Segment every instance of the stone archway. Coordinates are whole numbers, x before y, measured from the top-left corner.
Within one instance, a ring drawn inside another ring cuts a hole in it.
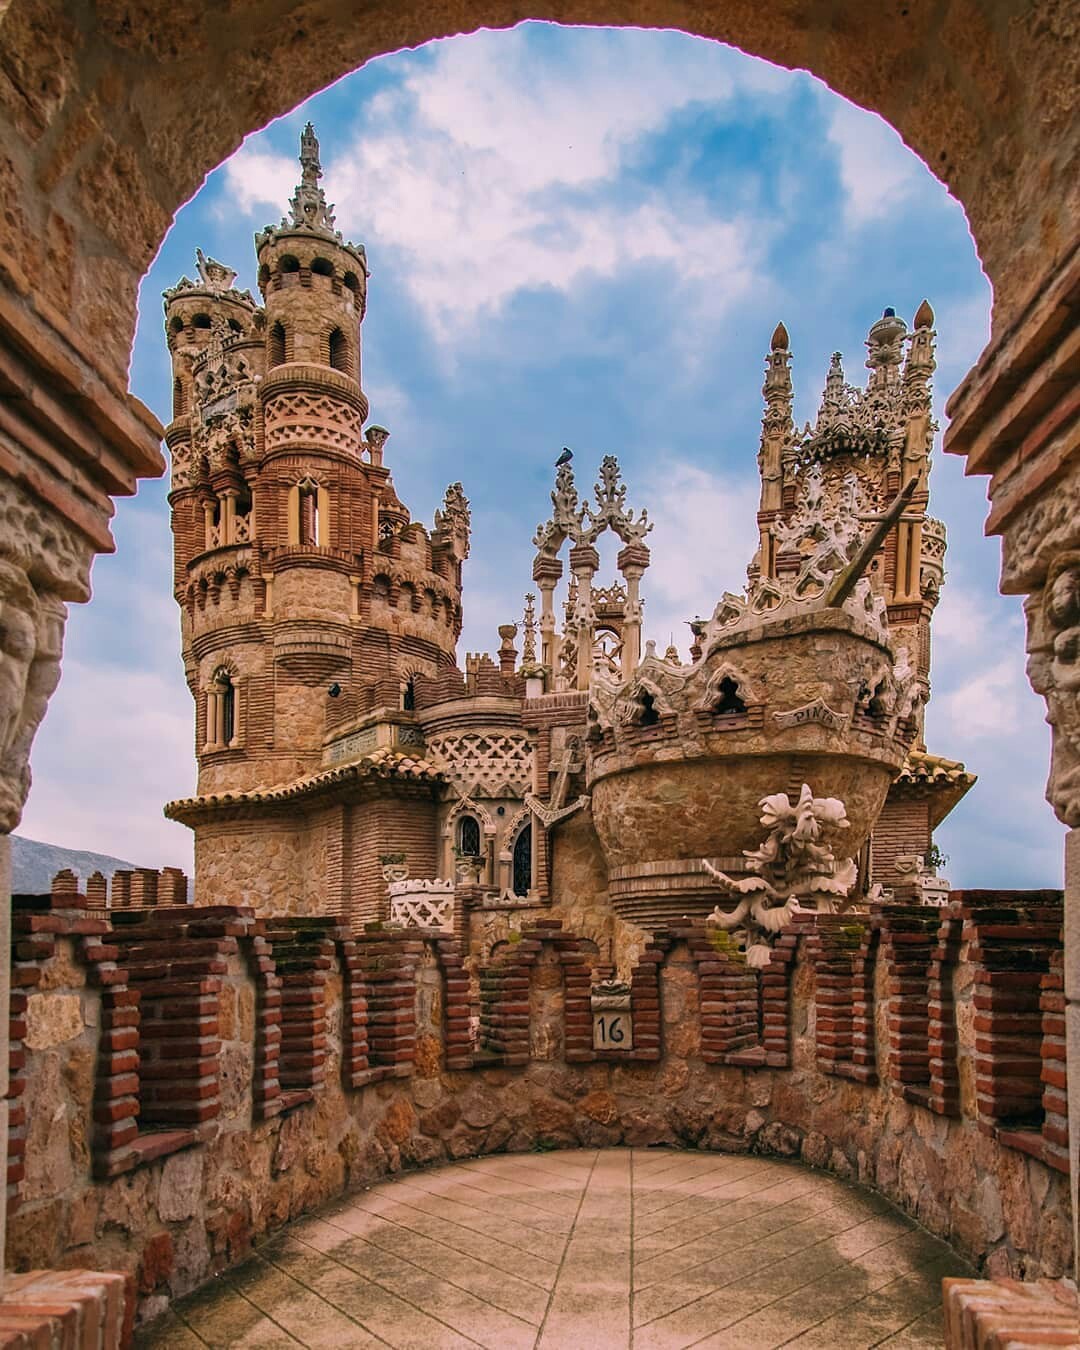
[[[675,27],[820,76],[835,90],[885,117],[963,203],[995,294],[992,344],[952,401],[947,448],[968,455],[968,471],[991,474],[991,530],[1005,536],[1005,589],[1029,594],[1033,682],[1047,696],[1055,732],[1051,800],[1066,824],[1080,826],[1080,715],[1066,637],[1080,625],[1080,466],[1076,377],[1080,367],[1080,252],[1077,247],[1080,141],[1072,105],[1079,69],[1075,8],[1066,0],[946,0],[932,7],[915,0],[889,0],[869,10],[858,0],[793,0],[763,8],[757,0],[570,0],[546,7],[517,0],[463,0],[441,5],[370,0],[361,17],[343,0],[237,0],[226,10],[205,0],[180,12],[158,0],[0,0],[0,183],[0,832],[16,827],[27,788],[30,746],[59,673],[65,601],[87,599],[91,557],[110,548],[111,497],[134,492],[138,478],[161,474],[160,425],[126,390],[138,282],[178,207],[250,131],[375,55],[449,34],[536,18],[571,23]],[[1080,891],[1080,841],[1069,844],[1069,890]],[[1080,1004],[1070,1007],[1071,1060],[1078,1065]],[[1074,1157],[1080,1141],[1080,1101],[1073,1099]]]

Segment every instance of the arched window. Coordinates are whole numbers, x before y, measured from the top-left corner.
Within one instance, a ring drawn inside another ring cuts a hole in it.
[[[186,399],[186,394],[183,383],[179,377],[174,380],[173,389],[173,415],[174,419],[182,416],[187,412]]]
[[[236,708],[236,687],[229,671],[223,667],[216,671],[211,682],[207,699],[206,750],[220,750],[228,748],[235,742],[237,731]]]
[[[355,294],[359,292],[359,281],[357,276],[353,271],[349,271],[344,274],[343,281],[345,287]]]
[[[648,727],[657,725],[661,719],[655,705],[655,696],[645,690],[641,695],[640,700],[641,711],[637,720],[640,727]]]
[[[310,269],[312,273],[320,275],[332,277],[334,274],[334,266],[327,258],[317,257],[311,263]]]
[[[318,546],[320,541],[320,530],[318,494],[317,485],[308,479],[300,484],[299,497],[299,541],[301,545]]]
[[[408,711],[415,710],[416,705],[415,694],[415,687],[412,678],[409,678],[405,684],[402,693],[402,709]]]
[[[457,848],[463,856],[477,857],[481,856],[481,832],[480,825],[475,817],[468,815],[462,815],[459,820],[457,829],[458,841]]]
[[[746,705],[740,695],[737,682],[731,676],[725,676],[720,682],[717,692],[717,701],[714,708],[715,713],[719,715],[741,714],[746,712]]]
[[[288,274],[298,273],[300,270],[300,263],[298,258],[293,255],[285,254],[279,259],[278,266],[281,273]]]
[[[523,825],[514,843],[512,858],[512,881],[514,895],[525,897],[529,894],[532,884],[532,824],[531,819]]]
[[[273,368],[286,362],[287,342],[286,330],[282,322],[278,320],[272,326],[269,335],[267,353],[268,366]]]
[[[196,315],[192,320],[192,328],[206,330],[211,328],[211,320],[210,315],[204,312]]]
[[[351,373],[351,359],[347,339],[340,328],[335,328],[329,333],[327,346],[328,364],[333,368],[346,373]]]

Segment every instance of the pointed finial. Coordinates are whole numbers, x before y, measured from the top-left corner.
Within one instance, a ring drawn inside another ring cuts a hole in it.
[[[913,326],[915,330],[931,327],[933,326],[935,316],[933,310],[928,301],[924,299],[916,312],[913,322]]]
[[[302,181],[307,185],[314,186],[322,175],[320,159],[319,143],[312,123],[308,121],[300,137],[300,151],[299,160],[303,172]]]
[[[307,227],[316,230],[336,234],[333,206],[327,203],[324,191],[317,185],[322,175],[318,141],[312,123],[308,122],[301,136],[299,161],[302,169],[301,179],[290,202],[292,217],[291,228]]]
[[[772,350],[776,350],[781,349],[786,351],[789,347],[789,336],[786,328],[783,322],[779,322],[776,327],[773,333],[770,346]]]

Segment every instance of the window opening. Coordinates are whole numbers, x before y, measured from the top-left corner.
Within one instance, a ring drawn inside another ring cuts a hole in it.
[[[416,705],[415,696],[415,689],[413,680],[410,678],[405,685],[402,694],[402,706],[403,710],[411,711],[415,710]]]
[[[718,691],[718,700],[714,709],[715,713],[720,715],[741,714],[746,712],[746,706],[739,694],[737,681],[730,677],[724,677],[720,683]]]
[[[530,821],[523,826],[516,839],[513,850],[513,890],[515,895],[524,897],[528,895],[532,885],[532,825]]]
[[[479,857],[481,853],[481,835],[479,822],[473,817],[467,815],[461,817],[458,827],[458,848],[462,855],[472,857]]]
[[[642,727],[649,727],[659,724],[660,717],[655,705],[655,698],[650,692],[646,691],[641,695],[641,713],[637,723]]]

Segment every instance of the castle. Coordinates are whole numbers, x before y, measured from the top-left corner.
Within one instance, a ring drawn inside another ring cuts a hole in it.
[[[286,218],[256,235],[260,303],[234,286],[236,272],[199,252],[197,282],[184,278],[165,294],[166,331],[173,364],[172,516],[185,671],[194,702],[199,794],[165,809],[195,831],[197,901],[250,903],[262,914],[337,915],[354,930],[390,919],[446,923],[456,894],[458,933],[486,954],[507,936],[515,911],[568,919],[596,948],[599,966],[622,967],[663,919],[704,914],[718,898],[712,864],[746,871],[741,855],[760,836],[756,804],[767,789],[798,796],[803,780],[846,801],[856,870],[852,894],[906,885],[929,899],[947,892],[924,863],[934,829],[974,781],[962,765],[926,752],[922,712],[929,693],[930,625],[944,575],[945,526],[927,514],[935,331],[929,304],[920,306],[911,332],[891,309],[869,329],[866,389],[851,386],[835,353],[814,426],[795,427],[788,332],[777,326],[767,361],[760,455],[759,543],[745,597],[725,593],[710,620],[694,620],[689,665],[642,642],[642,581],[650,561],[648,513],[631,510],[615,458],[604,458],[591,502],[579,496],[569,458],[561,456],[548,520],[537,528],[533,582],[522,624],[501,624],[497,659],[469,655],[462,673],[454,654],[462,623],[462,566],[470,552],[470,506],[460,483],[451,484],[430,530],[414,520],[394,489],[384,428],[370,423],[360,372],[368,271],[364,247],[344,240],[322,189],[318,141],[309,123],[300,140],[301,175]],[[861,566],[851,596],[838,604],[826,594],[906,484],[904,508]],[[618,579],[599,584],[597,539],[608,530],[619,539]],[[569,587],[559,615],[564,551],[569,557]],[[678,827],[660,807],[678,801]]]

